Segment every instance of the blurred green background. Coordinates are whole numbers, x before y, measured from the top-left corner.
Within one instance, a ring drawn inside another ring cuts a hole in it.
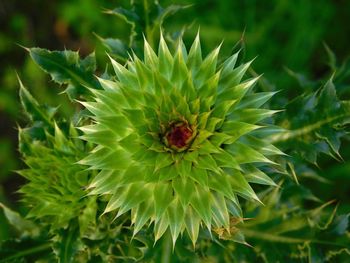
[[[194,22],[187,30],[185,38],[188,44],[200,27],[204,50],[209,50],[217,45],[224,39],[223,53],[229,54],[235,43],[241,39],[243,32],[246,48],[245,59],[259,58],[254,62],[254,70],[263,74],[278,90],[300,90],[295,80],[287,74],[285,67],[301,73],[312,79],[318,79],[327,75],[327,57],[324,47],[324,42],[331,48],[339,59],[343,60],[349,56],[350,16],[350,0],[320,0],[316,1],[294,0],[272,0],[268,1],[250,0],[243,1],[223,0],[170,1],[164,0],[159,3],[164,6],[171,4],[193,4],[193,6],[184,10],[167,20],[165,28],[171,31],[175,31]],[[17,210],[22,210],[16,191],[23,180],[14,171],[21,168],[21,162],[17,149],[17,125],[25,125],[25,120],[22,114],[17,93],[18,89],[17,73],[24,83],[40,102],[52,105],[61,105],[61,111],[68,116],[73,109],[65,95],[57,95],[63,90],[51,81],[49,77],[34,64],[24,49],[20,45],[28,47],[36,46],[54,50],[70,49],[77,50],[84,56],[95,50],[100,71],[103,71],[106,56],[100,42],[93,33],[106,37],[113,37],[127,40],[130,28],[122,19],[101,13],[105,9],[111,9],[118,6],[128,6],[130,1],[94,0],[0,0],[0,176],[0,201]],[[316,192],[321,193],[323,200],[337,199],[346,204],[350,204],[350,193],[347,181],[350,165],[346,157],[350,157],[350,148],[345,146],[341,150],[346,162],[340,163],[324,158],[321,163],[322,173],[335,184],[329,185],[314,185]],[[11,233],[1,213],[0,216],[0,240],[9,237]]]

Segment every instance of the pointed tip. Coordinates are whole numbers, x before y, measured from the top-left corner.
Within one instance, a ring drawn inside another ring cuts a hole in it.
[[[265,205],[259,198],[254,191],[251,197],[252,198],[254,198],[252,199],[256,201],[263,206],[265,206]]]
[[[246,26],[245,26],[242,32],[241,36],[240,41],[244,41],[245,39],[246,30]]]
[[[194,43],[196,47],[197,45],[200,46],[200,29],[199,27],[197,33],[193,42],[193,45]]]
[[[104,39],[99,35],[95,32],[92,32],[92,33],[94,36],[95,37],[100,41],[102,42]]]
[[[200,35],[200,25],[199,25],[197,30],[196,37],[195,36],[196,40],[198,38],[199,41]]]
[[[14,44],[22,48],[28,52],[30,52],[30,48],[24,46],[18,43],[16,43]]]
[[[87,184],[86,190],[90,190],[94,188],[95,188],[96,184],[92,182],[92,184],[91,182],[88,186]]]
[[[223,45],[225,40],[223,38],[217,48],[218,49],[220,50]]]
[[[243,242],[242,244],[247,246],[251,248],[255,248],[253,246],[246,242]]]
[[[196,248],[196,240],[192,240],[193,249],[195,252]]]
[[[176,243],[177,237],[172,237],[172,253],[174,253]]]
[[[21,80],[21,79],[17,71],[15,71],[15,72],[17,79],[18,82],[20,86],[20,89],[25,89],[25,88],[22,81]]]
[[[164,37],[162,28],[160,28],[160,42],[163,41],[164,41]]]
[[[250,66],[258,57],[258,55],[257,55],[254,57],[249,61],[246,63],[249,63]]]
[[[114,62],[112,61],[115,61],[110,54],[106,51],[105,52],[106,54],[112,63]]]
[[[149,50],[149,49],[153,50],[150,45],[145,35],[142,33],[143,38],[144,42],[144,48],[145,50]]]
[[[161,31],[159,44],[158,51],[159,54],[163,52],[167,52],[168,53],[169,51],[168,46],[162,32]]]
[[[146,37],[144,33],[142,31],[142,36],[145,44],[146,41],[148,44]]]
[[[103,211],[99,217],[100,220],[102,217],[103,216],[109,212],[108,210],[107,212],[107,206],[104,211]],[[115,220],[114,218],[113,221]]]
[[[138,230],[136,233],[135,228],[131,237],[130,244],[134,239],[135,237],[138,232]]]
[[[154,248],[160,237],[156,236],[154,236],[154,240],[153,247]]]

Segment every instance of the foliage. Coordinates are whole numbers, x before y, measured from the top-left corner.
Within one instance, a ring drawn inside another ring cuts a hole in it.
[[[113,68],[104,65],[105,58],[96,61],[95,53],[86,52],[84,58],[76,51],[51,51],[39,48],[25,48],[34,62],[58,84],[70,100],[60,99],[65,107],[50,107],[37,101],[20,81],[20,101],[27,119],[25,127],[18,127],[20,152],[26,167],[17,172],[27,180],[19,191],[26,211],[26,219],[0,202],[6,219],[13,228],[13,238],[0,243],[0,262],[116,262],[120,260],[150,262],[158,261],[167,262],[302,262],[345,261],[349,255],[349,199],[340,199],[343,203],[330,200],[324,190],[333,187],[332,177],[324,176],[331,157],[345,164],[349,154],[340,144],[346,143],[350,112],[349,103],[349,61],[339,64],[331,50],[326,46],[331,74],[324,79],[314,80],[288,69],[290,81],[279,73],[271,82],[289,84],[295,79],[299,85],[274,86],[262,76],[258,77],[249,64],[241,64],[246,53],[244,38],[234,48],[225,42],[222,56],[217,49],[211,53],[207,52],[212,32],[206,24],[201,29],[203,47],[201,51],[198,36],[189,50],[184,42],[194,29],[180,24],[180,28],[164,30],[164,37],[158,33],[167,25],[165,19],[179,11],[186,12],[194,7],[173,5],[164,8],[156,1],[131,1],[129,7],[112,9],[103,11],[120,18],[131,27],[127,38],[108,38],[95,34],[110,56]],[[173,133],[189,128],[195,135],[191,147],[179,145],[172,139]],[[292,60],[296,52],[292,49],[285,53],[285,63],[293,67]],[[288,12],[291,7],[281,0],[276,12]],[[274,46],[265,53],[272,57],[278,49]],[[330,15],[325,12],[317,18],[326,22]],[[304,35],[295,31],[295,41],[302,39]],[[247,40],[257,37],[248,29]],[[169,95],[164,89],[173,86],[174,93]],[[257,59],[258,69],[264,70],[264,64]],[[44,102],[57,105],[52,98]],[[298,56],[302,60],[308,60],[309,56]],[[156,210],[164,204],[163,213]],[[324,28],[320,28],[313,34],[318,35]],[[164,144],[156,145],[149,142],[160,142]],[[232,169],[234,177],[227,175]],[[262,204],[248,199],[260,200]],[[141,136],[149,131],[149,136]]]

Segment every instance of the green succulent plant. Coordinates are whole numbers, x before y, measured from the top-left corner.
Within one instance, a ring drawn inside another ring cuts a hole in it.
[[[230,216],[239,219],[243,217],[237,195],[250,200],[260,201],[249,183],[274,185],[273,181],[263,172],[263,167],[275,165],[272,158],[283,153],[263,138],[267,135],[273,133],[274,128],[263,120],[278,112],[260,107],[275,94],[271,92],[254,93],[252,89],[260,77],[242,80],[252,61],[235,67],[238,53],[232,55],[222,63],[218,63],[219,46],[204,58],[202,56],[199,33],[188,52],[181,39],[172,53],[161,34],[157,55],[146,41],[144,41],[144,56],[143,60],[133,54],[125,66],[110,58],[116,75],[113,79],[98,78],[103,90],[91,89],[95,100],[81,103],[91,112],[92,124],[80,128],[84,133],[82,139],[95,144],[95,148],[79,163],[99,172],[88,187],[90,195],[107,195],[108,203],[104,211],[106,213],[117,210],[116,218],[130,210],[135,235],[145,224],[154,225],[154,233],[156,242],[169,227],[174,245],[180,233],[186,230],[193,243],[197,240],[200,226],[204,225],[210,232],[212,228],[222,228],[230,233]]]

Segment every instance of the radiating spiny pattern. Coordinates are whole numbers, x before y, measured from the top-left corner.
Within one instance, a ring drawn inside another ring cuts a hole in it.
[[[220,65],[216,65],[220,46],[203,59],[201,52],[199,35],[197,35],[188,53],[181,39],[174,54],[170,52],[165,41],[161,35],[158,56],[145,40],[143,61],[134,54],[125,66],[111,59],[116,76],[114,80],[99,79],[104,90],[92,90],[95,100],[81,103],[92,113],[93,124],[80,128],[84,132],[83,139],[96,145],[93,151],[79,163],[100,171],[89,186],[90,195],[108,195],[109,200],[104,213],[117,210],[117,217],[131,210],[131,218],[135,235],[145,224],[154,226],[155,241],[159,239],[169,227],[174,245],[180,233],[186,230],[193,243],[197,241],[200,225],[206,226],[210,231],[212,227],[230,228],[230,216],[242,217],[237,195],[247,199],[259,200],[249,183],[274,184],[272,180],[257,167],[273,164],[269,156],[283,154],[266,140],[263,135],[269,132],[268,125],[261,126],[261,121],[272,115],[277,111],[259,108],[275,93],[269,92],[255,93],[251,90],[259,78],[241,81],[251,62],[235,67],[238,53],[231,56]]]

